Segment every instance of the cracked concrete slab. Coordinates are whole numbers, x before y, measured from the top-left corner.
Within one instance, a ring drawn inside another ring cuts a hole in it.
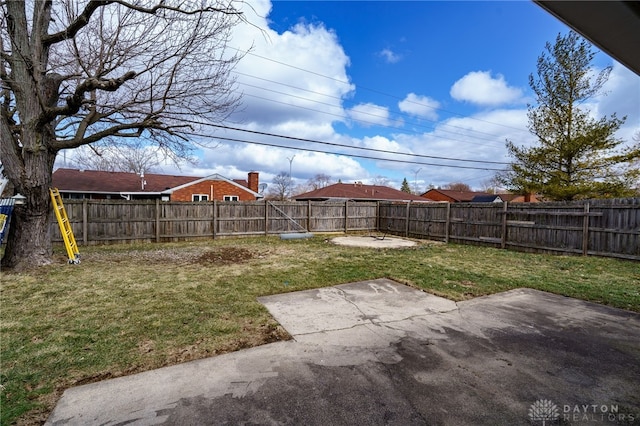
[[[156,370],[68,389],[46,423],[51,425],[122,424],[151,425],[265,424],[350,425],[442,425],[621,424],[640,423],[640,314],[529,289],[520,289],[457,303],[384,279],[259,298],[295,339]],[[530,411],[544,400],[553,405],[557,411]]]
[[[405,286],[387,279],[378,279],[357,283],[353,283],[318,289],[262,297],[258,299],[284,328],[295,338],[301,335],[320,332],[329,332],[361,326],[401,321],[413,317],[458,309],[455,302]]]

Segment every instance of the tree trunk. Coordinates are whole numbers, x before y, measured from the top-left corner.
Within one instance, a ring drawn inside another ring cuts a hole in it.
[[[24,175],[16,187],[16,191],[26,197],[24,205],[15,206],[8,237],[8,242],[2,262],[2,266],[16,270],[24,270],[51,263],[52,248],[50,231],[51,215],[51,202],[49,192],[52,180],[52,172],[56,154],[43,149],[35,152],[25,153],[24,170]]]

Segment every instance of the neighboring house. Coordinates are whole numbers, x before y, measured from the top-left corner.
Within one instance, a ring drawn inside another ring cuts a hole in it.
[[[534,195],[502,194],[491,194],[483,192],[446,190],[440,189],[431,189],[420,196],[433,201],[449,202],[453,203],[462,202],[502,202],[506,201],[511,202],[539,202]]]
[[[247,180],[240,179],[232,180],[217,174],[201,177],[176,176],[150,173],[142,176],[132,173],[83,170],[60,168],[53,172],[53,187],[58,188],[63,198],[88,199],[159,199],[163,201],[255,201],[263,196],[258,193],[259,181],[259,173],[249,171]]]
[[[503,200],[499,194],[491,194],[487,195],[477,195],[472,198],[471,202],[478,203],[501,203],[505,201],[506,200]]]
[[[338,183],[292,197],[297,201],[342,201],[346,200],[353,201],[376,201],[413,202],[430,202],[419,196],[411,194],[388,187],[376,185],[367,185],[357,182],[352,184]]]
[[[465,191],[461,191],[438,189],[431,189],[421,195],[423,197],[433,201],[441,201],[454,203],[459,202],[470,202],[477,196],[485,196],[494,195],[489,193],[481,192]]]
[[[514,202],[531,202],[536,203],[541,201],[535,196],[537,195],[534,194],[527,194],[523,195],[519,194],[512,194],[508,193],[510,194],[498,194],[502,199],[503,201]]]

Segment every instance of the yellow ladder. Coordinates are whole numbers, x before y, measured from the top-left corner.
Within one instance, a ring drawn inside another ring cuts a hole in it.
[[[61,195],[57,188],[50,189],[50,194],[53,205],[54,211],[66,249],[69,258],[68,263],[71,264],[80,264],[80,256],[77,244],[65,209],[63,203]]]

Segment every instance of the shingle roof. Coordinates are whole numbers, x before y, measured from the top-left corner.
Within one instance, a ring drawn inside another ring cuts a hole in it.
[[[432,189],[422,194],[422,197],[428,198],[428,193],[433,191],[434,192],[438,192],[458,202],[471,202],[474,197],[479,196],[494,195],[483,192],[465,191],[446,190],[440,189]]]
[[[496,194],[504,201],[509,201],[509,202],[521,196],[520,194],[515,194],[499,193],[501,194]]]
[[[144,175],[145,186],[143,190],[141,177],[135,173],[82,170],[72,169],[60,168],[53,172],[53,186],[62,191],[99,192],[109,193],[132,192],[160,192],[201,179],[200,177],[178,176],[148,173]]]
[[[337,183],[332,185],[302,194],[295,196],[294,199],[299,200],[324,200],[333,199],[364,200],[405,201],[410,201],[429,202],[430,200],[411,194],[384,186],[375,185],[353,184]]]
[[[497,194],[490,194],[488,195],[477,195],[473,197],[472,202],[496,202],[496,200],[498,200],[502,201],[501,195]]]

